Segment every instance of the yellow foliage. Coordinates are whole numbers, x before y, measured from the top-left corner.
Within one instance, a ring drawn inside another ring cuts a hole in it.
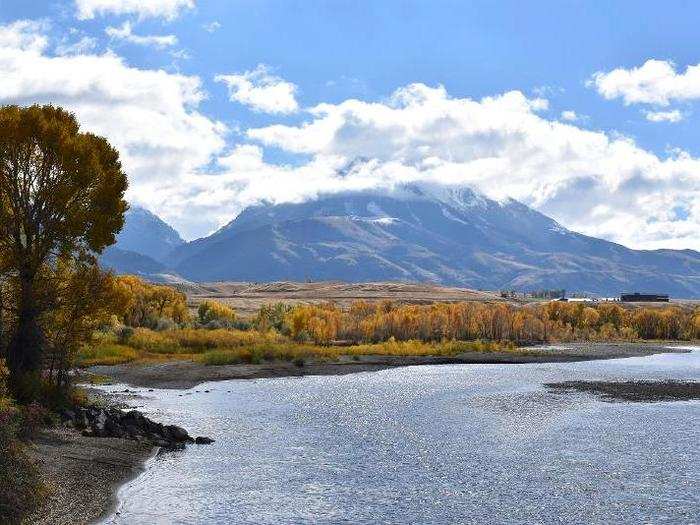
[[[685,339],[698,337],[697,320],[700,316],[675,307],[626,310],[619,305],[605,303],[594,305],[554,301],[541,305],[517,307],[502,303],[436,303],[428,305],[395,305],[389,302],[377,303],[358,302],[343,310],[334,305],[297,305],[285,317],[286,332],[297,342],[312,341],[318,344],[329,344],[336,340],[359,343],[381,342],[393,337],[398,341],[417,340],[423,341],[468,340],[512,341],[517,343],[580,340],[597,340],[615,338],[633,339],[639,337],[645,339]]]
[[[134,327],[156,326],[159,320],[168,319],[180,325],[187,323],[190,319],[186,298],[184,294],[167,285],[157,285],[148,283],[135,276],[128,275],[116,277],[116,285],[118,290],[119,304],[124,306],[118,311],[124,324]]]
[[[198,314],[199,324],[206,325],[213,322],[219,322],[225,324],[233,324],[236,319],[236,313],[234,309],[222,303],[214,301],[203,301],[198,308]]]

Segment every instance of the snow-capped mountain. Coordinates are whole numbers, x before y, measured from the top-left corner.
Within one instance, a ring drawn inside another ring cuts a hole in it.
[[[668,250],[641,251],[569,231],[550,218],[514,200],[498,202],[465,187],[450,187],[421,184],[410,184],[391,189],[334,194],[298,204],[266,204],[249,207],[227,225],[212,235],[177,247],[168,257],[170,263],[180,275],[195,281],[226,280],[251,281],[293,280],[396,281],[429,281],[485,289],[521,289],[560,288],[609,295],[629,290],[645,290],[665,292],[678,297],[700,297],[700,253],[689,250],[682,251]]]

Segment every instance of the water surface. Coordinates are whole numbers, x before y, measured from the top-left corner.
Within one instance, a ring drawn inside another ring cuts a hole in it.
[[[548,393],[542,383],[570,380],[686,379],[700,380],[700,349],[690,353],[579,363],[500,365],[455,365],[411,367],[351,375],[219,382],[201,385],[191,390],[139,390],[148,397],[142,410],[157,420],[184,426],[193,434],[213,436],[218,442],[209,446],[189,446],[185,451],[158,456],[149,465],[145,473],[120,490],[118,512],[104,523],[137,524],[470,523],[697,523],[700,512],[698,479],[700,475],[699,426],[700,402],[610,403],[587,393]]]

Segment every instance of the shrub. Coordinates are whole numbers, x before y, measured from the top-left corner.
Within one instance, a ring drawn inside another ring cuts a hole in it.
[[[50,414],[46,408],[36,402],[34,402],[24,407],[20,412],[20,420],[18,436],[24,440],[29,440],[35,438],[42,427],[51,422]]]
[[[234,309],[224,304],[214,301],[205,301],[198,306],[198,321],[202,326],[206,326],[213,322],[217,323],[217,328],[232,326],[236,320],[236,313]]]
[[[162,331],[173,330],[179,327],[176,322],[171,319],[162,317],[155,322],[154,327],[155,331]]]
[[[258,331],[265,332],[272,329],[284,334],[286,329],[285,320],[286,315],[294,308],[292,306],[284,303],[277,303],[270,305],[263,305],[260,309],[257,315],[252,322],[252,324]]]
[[[175,354],[183,351],[179,343],[170,336],[170,333],[155,332],[151,330],[143,328],[136,328],[129,341],[129,346],[149,353],[168,354]]]

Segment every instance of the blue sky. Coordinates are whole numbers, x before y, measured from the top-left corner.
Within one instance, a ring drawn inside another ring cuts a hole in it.
[[[148,0],[74,0],[50,1],[0,0],[0,22],[8,33],[41,36],[47,41],[30,49],[24,44],[5,44],[14,51],[40,56],[34,65],[8,58],[4,66],[36,87],[41,68],[68,70],[65,85],[79,75],[85,83],[70,90],[54,85],[21,91],[18,84],[0,90],[0,103],[57,102],[72,108],[83,122],[122,146],[127,170],[133,172],[131,199],[158,212],[190,238],[210,232],[256,200],[301,200],[322,192],[422,178],[473,185],[496,197],[513,196],[555,217],[565,226],[637,247],[700,248],[700,183],[697,103],[700,98],[700,77],[685,70],[698,64],[697,29],[700,6],[692,2],[542,2],[374,1],[153,0],[151,11],[141,7]],[[155,121],[163,144],[134,132],[130,123],[107,122],[105,115],[119,110],[146,126]],[[373,161],[351,181],[338,181],[332,173],[358,156]],[[90,77],[103,64],[112,84],[97,88]],[[120,84],[143,91],[127,103],[119,96]],[[159,109],[149,108],[151,97],[177,90]],[[198,96],[187,95],[182,78],[198,81]],[[509,93],[520,94],[488,105],[482,101]],[[396,92],[413,85],[422,87],[396,97]],[[259,87],[276,86],[278,99]],[[484,123],[476,130],[469,122],[481,119]],[[17,27],[17,21],[33,22],[33,26]],[[87,66],[80,56],[94,57]],[[565,137],[553,152],[553,141]],[[170,138],[168,129],[182,129]]]

